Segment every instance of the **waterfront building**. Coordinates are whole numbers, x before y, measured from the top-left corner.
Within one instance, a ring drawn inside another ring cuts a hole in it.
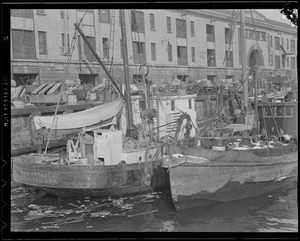
[[[232,79],[237,81],[241,79],[242,68],[241,64],[240,17],[239,10],[177,10],[140,9],[136,10],[125,10],[125,20],[127,31],[127,39],[130,81],[137,82],[141,79],[139,68],[141,64],[146,64],[150,70],[149,76],[153,82],[158,84],[177,78],[184,82],[206,79],[213,81],[220,79]],[[28,84],[39,84],[51,82],[61,79],[80,79],[84,82],[94,85],[101,84],[106,75],[99,64],[78,33],[75,33],[74,23],[80,22],[81,28],[100,57],[117,80],[124,81],[124,75],[120,20],[119,10],[115,9],[11,9],[11,78],[16,81],[17,85]],[[272,75],[293,78],[297,78],[297,27],[271,20],[254,10],[245,10],[246,20],[246,54],[248,70],[256,64],[259,68],[259,78],[267,78]]]

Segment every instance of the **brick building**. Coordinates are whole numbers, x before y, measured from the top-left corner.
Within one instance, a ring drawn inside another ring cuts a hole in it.
[[[128,54],[131,82],[140,78],[139,68],[141,64],[147,64],[150,70],[149,76],[154,82],[159,83],[170,80],[175,77],[183,81],[192,81],[202,79],[211,79],[209,80],[232,78],[240,80],[242,71],[241,61],[240,20],[239,11],[228,10],[125,10],[125,19],[127,31]],[[81,28],[98,54],[116,79],[122,81],[124,76],[120,20],[119,10],[95,9],[91,10],[79,9],[11,9],[11,62],[12,78],[20,85],[24,80],[27,84],[52,82],[58,79],[70,79],[79,78],[94,85],[100,84],[106,75],[97,61],[79,35],[75,33],[74,23],[81,21]],[[266,78],[271,75],[276,75],[292,77],[297,77],[297,27],[268,19],[261,14],[254,10],[245,10],[246,22],[246,55],[248,68],[254,65],[259,65],[259,78]]]

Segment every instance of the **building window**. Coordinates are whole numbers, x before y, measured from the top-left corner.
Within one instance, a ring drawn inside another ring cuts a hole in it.
[[[291,52],[295,52],[295,40],[291,40]]]
[[[177,75],[177,79],[178,79],[182,82],[186,83],[189,76],[190,75]]]
[[[187,56],[187,48],[183,46],[177,46],[177,57],[178,65],[188,65]]]
[[[144,24],[144,14],[143,12],[139,12],[137,11],[131,10],[131,28],[133,32],[144,33],[145,33]]]
[[[287,56],[286,58],[287,68],[289,68],[289,57]]]
[[[285,55],[282,55],[282,65],[283,69],[285,66],[285,62],[286,60]]]
[[[214,67],[216,66],[215,57],[215,50],[213,49],[207,49],[207,65],[210,67]]]
[[[106,10],[100,9],[99,12],[99,21],[103,23],[110,23],[110,10]]]
[[[195,63],[195,47],[191,47],[191,53],[192,59],[192,63]]]
[[[273,38],[274,37],[270,36],[270,47],[273,47]]]
[[[188,99],[188,108],[191,109],[192,109],[192,100],[190,99]]]
[[[63,18],[64,18],[64,10],[60,10],[60,17]]]
[[[295,57],[291,57],[291,69],[295,69],[296,64],[295,61]]]
[[[226,51],[225,53],[226,63],[226,67],[233,67],[233,52],[231,51]]]
[[[13,17],[28,18],[33,19],[33,9],[11,9],[11,16]]]
[[[263,41],[266,41],[266,32],[261,32],[261,37]]]
[[[46,9],[38,9],[36,10],[37,14],[42,15],[46,15],[45,10]]]
[[[253,30],[249,30],[249,39],[255,39],[254,31]]]
[[[210,82],[214,83],[216,76],[217,75],[207,75],[207,80],[212,81]]]
[[[177,38],[181,38],[185,39],[187,38],[186,29],[186,21],[181,19],[176,19],[176,34]]]
[[[195,35],[194,21],[192,21],[190,22],[191,26],[191,36],[194,37]]]
[[[274,64],[274,57],[271,53],[270,55],[270,66],[273,66]]]
[[[285,39],[281,38],[281,45],[284,46],[284,40]]]
[[[255,31],[255,38],[256,40],[260,40],[260,32],[259,31]]]
[[[232,32],[230,28],[225,28],[225,44],[231,44]]]
[[[69,43],[70,45],[69,38],[69,34],[67,34],[67,40],[66,38],[67,44],[67,46],[65,46],[65,37],[64,33],[61,34],[62,40],[62,47],[64,51],[64,52],[68,52],[68,51],[70,47],[70,46]]]
[[[83,41],[84,42],[83,45],[84,46],[83,50],[84,54],[88,60],[92,62],[97,60],[95,58],[95,57],[85,42]],[[87,39],[93,48],[94,49],[96,49],[95,38],[91,36],[86,36]]]
[[[289,39],[287,39],[287,50],[289,50]]]
[[[137,64],[146,64],[146,60],[145,43],[143,42],[139,42],[133,41],[133,62]]]
[[[280,69],[280,56],[275,55],[275,69]]]
[[[275,37],[275,50],[280,50],[280,41],[279,37]]]
[[[167,32],[170,33],[171,33],[171,17],[167,17]]]
[[[12,33],[12,39],[13,57],[17,59],[35,59],[36,57],[35,46],[34,35],[33,31],[23,30],[14,30],[13,28]]]
[[[214,26],[212,25],[206,25],[207,43],[208,42],[215,42]]]
[[[47,53],[47,47],[46,36],[46,32],[44,32],[38,31],[39,47],[39,53],[42,54],[46,55]]]
[[[103,57],[106,58],[110,57],[109,56],[109,51],[108,42],[108,38],[102,38],[103,53]]]
[[[156,44],[155,43],[151,43],[151,57],[152,61],[156,61]]]
[[[168,44],[168,61],[171,62],[172,62],[172,45]]]
[[[120,56],[122,60],[123,58],[123,47],[122,38],[120,41],[120,54],[121,52]]]
[[[171,101],[171,111],[175,111],[175,101]]]
[[[155,15],[154,14],[150,14],[150,30],[153,30],[151,31],[155,30]]]

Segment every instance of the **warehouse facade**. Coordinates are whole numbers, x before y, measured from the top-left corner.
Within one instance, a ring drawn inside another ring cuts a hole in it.
[[[141,79],[139,68],[143,63],[149,67],[149,77],[157,84],[170,81],[175,77],[185,82],[206,79],[213,81],[220,79],[229,79],[240,80],[242,71],[241,55],[240,16],[238,10],[165,10],[151,9],[124,10],[127,36],[128,56],[131,81],[135,82]],[[114,78],[122,82],[124,78],[122,41],[120,22],[120,10],[114,9],[11,9],[11,64],[12,78],[19,84],[40,84],[55,81],[61,79],[80,79],[86,83],[90,83],[94,85],[100,84],[106,75],[80,35],[75,32],[74,23],[80,23],[80,26],[99,56],[111,72]],[[258,73],[260,78],[267,78],[271,75],[297,78],[297,28],[286,24],[268,19],[261,14],[253,10],[245,10],[246,20],[246,56],[248,69],[254,66],[258,66]]]

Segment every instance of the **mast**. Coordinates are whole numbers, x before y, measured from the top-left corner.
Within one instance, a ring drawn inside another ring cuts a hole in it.
[[[125,10],[121,10],[120,8],[120,17],[122,40],[123,53],[124,71],[125,77],[126,97],[127,104],[128,118],[128,128],[127,135],[132,138],[133,138],[133,128],[132,111],[132,107],[130,91],[129,72],[128,59],[127,40],[126,35],[125,16]]]
[[[93,54],[96,58],[103,69],[109,78],[112,82],[114,86],[120,94],[123,99],[126,100],[126,99],[117,83],[115,81],[112,77],[107,69],[96,52],[93,48],[88,40],[81,29],[77,23],[74,24],[74,25],[76,29],[80,34],[87,45]]]
[[[244,81],[243,89],[244,99],[244,103],[246,108],[248,108],[248,80],[246,80],[247,76],[247,70],[246,65],[247,67],[246,54],[246,38],[245,19],[245,13],[243,9],[240,10],[240,11],[241,37],[241,41],[242,59],[242,81]]]

